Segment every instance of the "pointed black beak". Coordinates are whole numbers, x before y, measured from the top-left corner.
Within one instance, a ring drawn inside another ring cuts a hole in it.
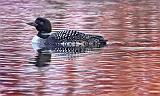
[[[30,23],[26,23],[26,24],[36,27],[37,25],[39,25],[34,22],[28,22]]]

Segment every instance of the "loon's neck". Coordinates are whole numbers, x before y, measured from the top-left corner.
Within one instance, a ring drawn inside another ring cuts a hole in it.
[[[49,37],[50,35],[50,33],[38,32],[37,36],[43,39],[45,39]]]
[[[45,39],[44,39],[36,35],[36,36],[33,37],[32,42],[33,43],[37,43],[41,44],[45,42],[47,40]]]

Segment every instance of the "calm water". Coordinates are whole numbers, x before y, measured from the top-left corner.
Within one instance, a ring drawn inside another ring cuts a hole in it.
[[[0,96],[160,96],[160,32],[160,4],[159,0],[1,0],[0,3]],[[26,23],[34,20],[40,16],[45,17],[51,20],[52,24],[53,30],[74,29],[87,33],[100,35],[109,40],[109,46],[96,50],[78,54],[53,54],[51,55],[39,54],[34,51],[31,45],[31,39],[36,33],[35,29],[25,24]]]

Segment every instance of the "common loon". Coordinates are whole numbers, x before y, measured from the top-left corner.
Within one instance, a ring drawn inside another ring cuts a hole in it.
[[[53,48],[54,46],[54,48],[58,46],[58,47],[62,46],[60,47],[64,47],[67,46],[65,47],[82,46],[88,46],[92,45],[102,47],[106,45],[106,41],[108,40],[104,40],[104,38],[102,36],[87,34],[79,32],[75,30],[64,30],[56,32],[51,32],[52,29],[50,21],[48,19],[40,17],[38,17],[34,22],[30,22],[26,24],[33,26],[37,29],[38,33],[37,35],[33,37],[32,41],[32,45],[34,45],[34,49],[38,50],[44,48],[44,47],[49,48]]]

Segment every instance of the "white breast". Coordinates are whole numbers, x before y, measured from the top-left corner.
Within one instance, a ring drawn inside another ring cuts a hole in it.
[[[45,46],[46,39],[41,38],[37,36],[34,36],[32,40],[32,46],[34,50],[36,50],[44,48]]]

